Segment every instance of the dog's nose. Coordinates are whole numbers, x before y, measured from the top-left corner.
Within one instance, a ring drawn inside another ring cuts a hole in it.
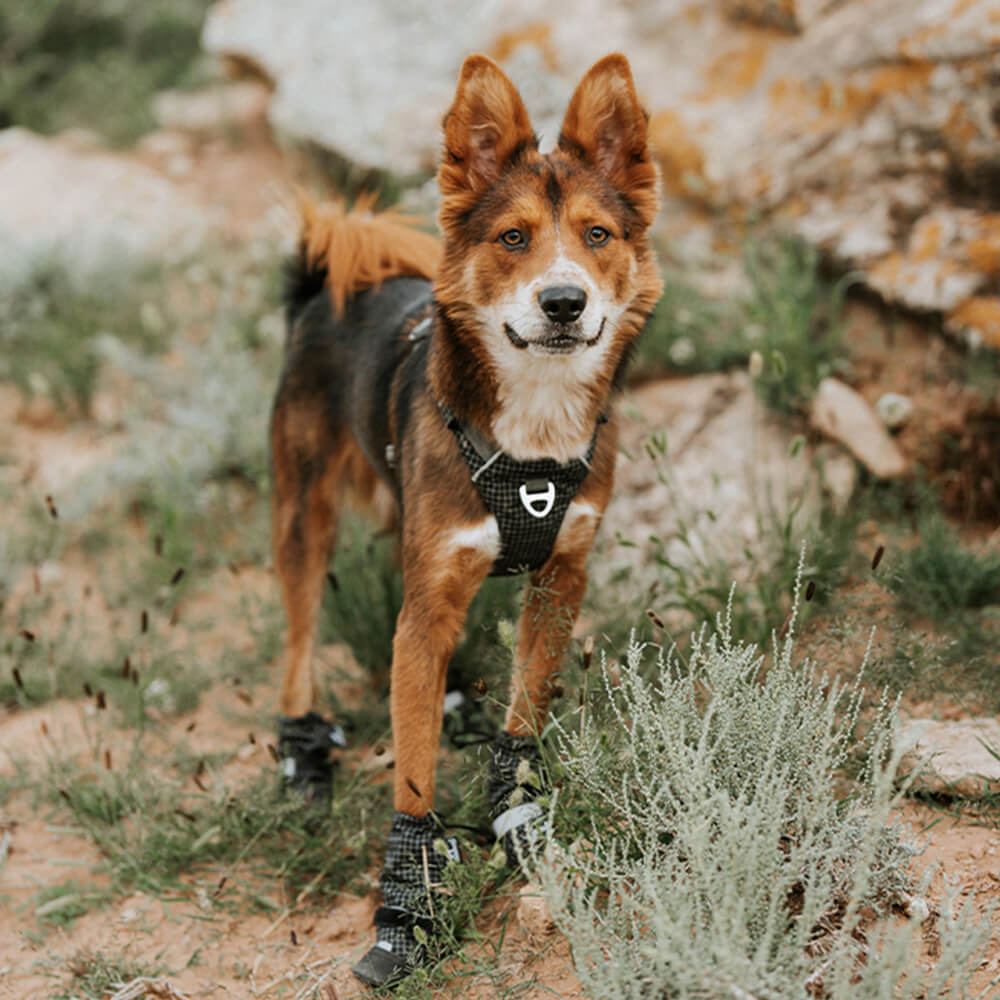
[[[540,308],[551,321],[564,324],[576,321],[585,309],[587,302],[586,292],[581,287],[570,285],[551,286],[542,290],[537,297]]]

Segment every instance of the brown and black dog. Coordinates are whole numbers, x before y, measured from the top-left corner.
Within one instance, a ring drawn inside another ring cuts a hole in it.
[[[378,986],[398,980],[425,956],[413,927],[427,924],[430,896],[446,862],[432,811],[447,667],[472,599],[488,574],[528,571],[531,576],[519,629],[506,724],[494,743],[489,792],[495,830],[510,850],[539,818],[537,775],[528,778],[547,709],[552,676],[562,663],[586,585],[586,559],[612,490],[617,443],[613,398],[634,345],[662,289],[647,231],[658,208],[658,173],[647,144],[647,116],[638,101],[627,60],[617,53],[601,60],[583,77],[570,102],[555,150],[543,155],[518,92],[497,65],[482,55],[469,56],[462,68],[454,102],[444,120],[439,244],[397,215],[306,205],[299,254],[290,267],[286,295],[289,330],[285,366],[272,415],[273,547],[290,629],[279,732],[287,780],[307,790],[329,782],[326,760],[339,733],[316,713],[311,657],[315,625],[342,503],[350,493],[369,503],[384,522],[400,525],[404,597],[393,642],[391,709],[395,748],[394,813],[376,923],[377,943],[354,970],[361,980]]]

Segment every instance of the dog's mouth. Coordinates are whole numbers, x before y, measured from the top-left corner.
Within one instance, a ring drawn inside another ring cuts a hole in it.
[[[527,340],[519,336],[509,323],[504,323],[504,331],[513,346],[519,349],[535,348],[544,353],[555,354],[564,354],[571,353],[579,349],[594,346],[602,336],[606,321],[606,317],[601,320],[597,333],[590,339],[585,338],[580,330],[572,326],[560,325],[553,325],[550,333],[539,339]]]

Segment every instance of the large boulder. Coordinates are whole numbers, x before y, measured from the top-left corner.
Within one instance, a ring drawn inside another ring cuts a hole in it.
[[[484,51],[498,58],[521,88],[544,139],[552,140],[570,87],[593,60],[617,48],[628,53],[651,114],[651,131],[670,196],[670,234],[682,248],[686,229],[696,250],[706,244],[704,220],[677,210],[685,205],[740,219],[750,215],[776,218],[825,251],[841,267],[859,270],[869,286],[891,302],[941,314],[951,331],[1000,347],[1000,21],[995,0],[672,0],[646,6],[619,0],[578,0],[540,7],[529,0],[496,0],[472,5],[454,0],[416,6],[400,0],[347,0],[332,7],[323,0],[219,0],[207,19],[203,41],[211,51],[255,62],[276,84],[271,120],[294,136],[308,138],[361,165],[407,174],[433,168],[440,117],[450,101],[460,60],[470,51]]]
[[[141,266],[151,260],[186,256],[199,247],[210,227],[210,213],[164,177],[125,156],[110,153],[70,135],[51,140],[18,127],[0,131],[0,291],[15,284],[40,263],[59,263],[80,283]]]

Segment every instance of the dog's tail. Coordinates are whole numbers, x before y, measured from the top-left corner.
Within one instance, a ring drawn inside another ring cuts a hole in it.
[[[332,299],[335,315],[340,313],[349,299],[363,289],[378,285],[393,276],[416,276],[434,280],[440,260],[440,245],[434,237],[415,228],[415,219],[393,211],[378,213],[373,212],[374,197],[360,197],[349,212],[343,202],[316,203],[300,195],[301,224],[298,251],[286,268],[283,297],[289,322],[293,322],[300,310],[326,286]]]

